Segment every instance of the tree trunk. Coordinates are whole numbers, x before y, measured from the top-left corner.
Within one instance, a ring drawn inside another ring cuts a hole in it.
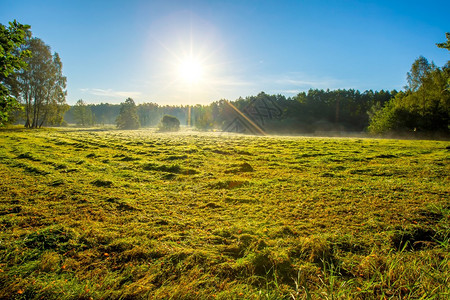
[[[38,98],[35,94],[33,108],[33,119],[32,123],[31,128],[36,128],[37,120],[37,108]]]
[[[31,93],[25,92],[24,97],[25,101],[25,105],[26,117],[25,127],[28,128],[30,127],[30,107],[31,97]]]
[[[39,128],[41,128],[45,121],[47,117],[47,114],[48,110],[46,110],[44,115],[39,125]]]

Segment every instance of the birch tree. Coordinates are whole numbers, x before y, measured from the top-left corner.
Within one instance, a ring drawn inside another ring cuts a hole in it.
[[[25,109],[25,127],[30,128],[39,128],[45,125],[60,125],[63,121],[64,112],[70,107],[66,103],[66,78],[62,73],[62,62],[57,52],[52,55],[50,47],[37,37],[27,40],[26,49],[32,53],[32,57],[26,60],[28,67],[26,70],[22,70],[17,79],[19,83],[20,91],[20,97]]]

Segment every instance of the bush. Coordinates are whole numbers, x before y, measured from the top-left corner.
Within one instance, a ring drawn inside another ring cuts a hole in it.
[[[160,122],[159,129],[161,131],[167,132],[170,131],[178,131],[180,128],[180,122],[176,117],[168,115],[164,115]]]

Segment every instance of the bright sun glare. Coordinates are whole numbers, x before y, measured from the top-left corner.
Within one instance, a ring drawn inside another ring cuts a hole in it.
[[[179,68],[179,74],[182,79],[187,83],[192,84],[198,83],[201,79],[203,74],[203,68],[201,63],[197,60],[190,58],[188,58],[180,63]]]

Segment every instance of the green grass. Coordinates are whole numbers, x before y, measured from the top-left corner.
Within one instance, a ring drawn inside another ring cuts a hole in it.
[[[163,134],[152,131],[0,130],[0,299],[384,299],[443,299],[449,296],[450,273],[449,244],[450,205],[449,196],[450,154],[448,142],[337,138],[255,137],[225,134],[185,133]]]

